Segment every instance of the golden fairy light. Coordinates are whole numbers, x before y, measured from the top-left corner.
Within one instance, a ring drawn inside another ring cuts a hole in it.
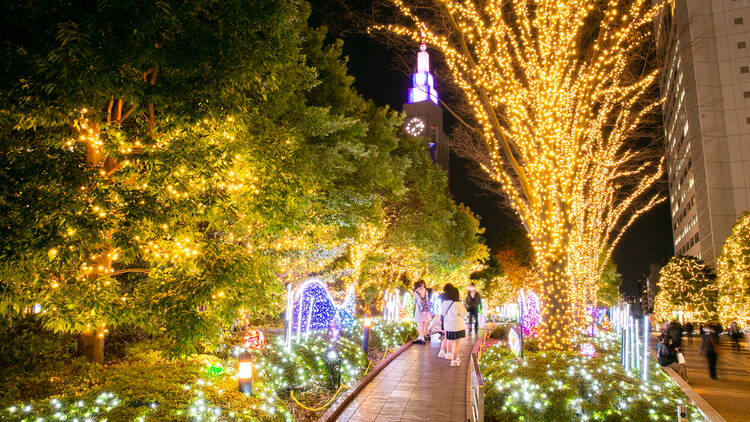
[[[718,290],[718,311],[721,322],[728,324],[733,321],[738,322],[746,331],[750,320],[750,212],[747,212],[737,220],[732,230],[732,234],[728,237],[716,262]]]
[[[658,72],[633,77],[633,58],[650,38],[650,27],[661,7],[648,0],[593,2],[586,0],[539,0],[437,1],[431,19],[438,17],[440,24],[433,26],[402,0],[391,0],[414,27],[391,25],[373,27],[429,44],[442,52],[453,79],[465,95],[478,133],[487,149],[479,163],[485,173],[502,187],[527,230],[535,252],[536,267],[540,269],[543,324],[541,345],[551,348],[568,348],[570,330],[580,319],[586,304],[595,302],[596,286],[607,260],[623,232],[639,216],[665,198],[650,194],[650,188],[662,173],[662,160],[651,159],[631,142],[643,119],[661,102],[648,98]]]

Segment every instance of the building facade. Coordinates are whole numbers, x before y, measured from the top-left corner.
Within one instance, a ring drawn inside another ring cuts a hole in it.
[[[426,138],[433,162],[438,164],[448,175],[449,169],[449,159],[450,155],[447,137],[443,129],[443,110],[439,105],[438,94],[434,86],[434,78],[430,71],[429,56],[426,50],[426,46],[423,42],[417,55],[417,69],[412,75],[412,86],[408,91],[408,100],[403,106],[403,110],[406,115],[404,123],[404,129],[409,135]]]
[[[660,80],[660,88],[665,99],[663,110],[670,206],[675,254],[696,256],[712,266],[736,219],[746,210],[750,209],[750,0],[674,0],[659,19],[656,26],[657,45],[663,70]]]

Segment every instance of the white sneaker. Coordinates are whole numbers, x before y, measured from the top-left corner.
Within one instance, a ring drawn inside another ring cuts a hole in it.
[[[444,356],[446,360],[452,360],[452,354],[450,353],[445,353]]]
[[[456,357],[455,360],[459,365],[461,362],[460,357]]]
[[[460,362],[456,360],[452,360],[450,366],[453,367],[458,367],[460,364]]]
[[[440,351],[438,355],[439,358],[445,358],[446,356],[446,354],[442,351]]]

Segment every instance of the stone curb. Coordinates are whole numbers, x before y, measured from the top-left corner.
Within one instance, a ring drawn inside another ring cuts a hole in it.
[[[661,367],[688,397],[704,416],[711,422],[726,422],[726,420],[704,399],[673,369],[668,366],[666,367]],[[655,360],[657,359],[656,353],[653,349],[649,348],[651,357]]]
[[[397,357],[401,354],[413,344],[414,340],[407,342],[380,362],[372,367],[369,373],[353,387],[347,390],[335,403],[335,407],[332,406],[316,421],[321,422],[328,422],[337,420],[337,418],[366,385],[380,372]]]

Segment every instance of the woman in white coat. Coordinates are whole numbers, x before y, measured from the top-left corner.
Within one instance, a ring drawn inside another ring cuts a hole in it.
[[[453,286],[446,286],[445,297],[441,306],[441,314],[444,320],[444,328],[446,332],[446,340],[448,341],[446,358],[451,360],[450,366],[460,366],[459,350],[460,340],[466,336],[466,332],[465,319],[467,315],[467,310],[461,302],[458,289]]]

